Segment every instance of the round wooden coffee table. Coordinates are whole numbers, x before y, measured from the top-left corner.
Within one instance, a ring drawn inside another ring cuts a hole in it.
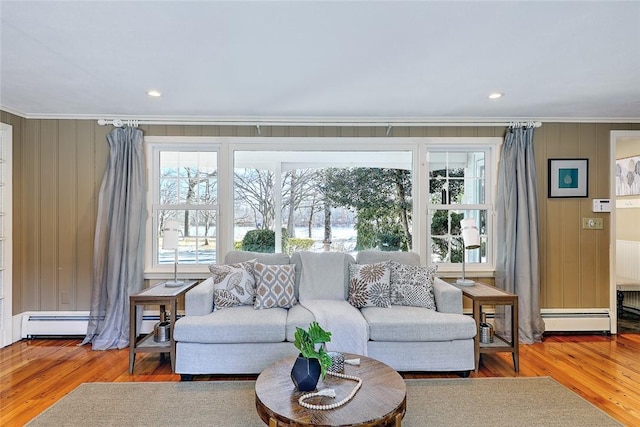
[[[257,411],[261,419],[271,427],[292,425],[305,426],[400,426],[406,409],[406,384],[400,375],[386,364],[364,356],[345,354],[346,359],[360,358],[360,366],[345,365],[345,374],[357,376],[363,380],[362,387],[351,400],[342,406],[331,410],[313,410],[299,406],[298,399],[305,392],[298,392],[289,376],[296,357],[285,358],[266,368],[257,378],[255,389]],[[330,404],[340,401],[350,393],[356,382],[327,375],[324,380],[319,381],[317,389],[332,388],[336,390],[336,398],[318,397],[311,398],[306,402],[318,405]]]

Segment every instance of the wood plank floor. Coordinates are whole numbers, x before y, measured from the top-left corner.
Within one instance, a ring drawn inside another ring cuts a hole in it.
[[[179,376],[172,373],[168,359],[161,363],[159,356],[150,354],[138,355],[134,375],[128,374],[128,350],[94,351],[88,346],[79,347],[78,339],[38,339],[21,341],[0,350],[0,426],[22,426],[82,383],[91,382],[179,381]],[[542,343],[520,346],[520,373],[514,373],[510,353],[483,355],[481,370],[470,377],[550,376],[603,410],[622,423],[629,426],[640,426],[640,334],[621,334],[613,336],[591,335],[554,335],[546,337]],[[439,378],[456,376],[448,374],[403,373],[404,378]],[[254,379],[255,376],[217,376],[197,378],[205,380]]]

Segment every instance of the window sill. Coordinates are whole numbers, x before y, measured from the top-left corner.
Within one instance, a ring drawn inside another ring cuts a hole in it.
[[[186,272],[181,272],[177,275],[178,279],[188,280],[191,279],[205,279],[211,276],[211,273],[207,271],[190,272],[184,271]],[[165,272],[157,272],[149,271],[144,273],[144,280],[173,280],[174,276],[173,272],[169,273]]]
[[[484,271],[466,271],[464,276],[471,278],[495,278],[495,270],[486,270]],[[443,279],[454,278],[460,278],[463,272],[459,271],[442,271],[438,270],[436,273],[436,276]]]

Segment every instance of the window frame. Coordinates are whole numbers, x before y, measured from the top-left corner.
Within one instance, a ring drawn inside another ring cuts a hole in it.
[[[159,186],[160,182],[160,153],[164,151],[191,152],[216,152],[217,166],[217,186],[216,199],[218,203],[213,205],[181,204],[169,205],[170,209],[195,211],[200,210],[214,210],[216,214],[216,229],[214,238],[216,242],[216,264],[221,253],[220,246],[220,231],[221,177],[221,146],[215,138],[199,137],[145,137],[144,141],[147,164],[147,213],[145,247],[145,268],[144,278],[149,279],[166,279],[168,273],[173,273],[175,265],[171,264],[166,265],[157,263],[158,256],[158,233],[157,214],[159,210],[167,209],[167,205],[160,204]],[[179,264],[178,271],[179,276],[187,276],[194,279],[207,277],[209,273],[208,264],[186,264]]]
[[[370,151],[389,152],[397,152],[402,151],[411,153],[412,187],[416,188],[418,184],[417,172],[420,168],[419,151],[420,142],[425,138],[403,137],[284,137],[280,138],[272,137],[232,137],[224,139],[229,142],[228,155],[230,166],[227,178],[229,194],[234,195],[234,182],[235,156],[236,152],[249,151],[278,151],[287,152],[294,151],[317,152],[366,152]],[[413,241],[414,252],[420,253],[422,236],[418,236],[415,218],[416,212],[416,203],[421,203],[417,193],[412,195],[414,208],[411,229]],[[231,241],[229,250],[233,250],[233,222],[234,216],[233,203],[225,203],[225,207],[222,215],[231,219],[230,232]],[[281,233],[279,227],[276,227],[276,252],[280,245]]]
[[[410,151],[412,155],[412,190],[413,207],[411,231],[413,238],[413,251],[418,253],[423,263],[429,264],[431,259],[430,242],[430,226],[428,222],[429,196],[427,152],[431,149],[458,150],[466,146],[470,149],[486,146],[492,151],[487,163],[491,162],[491,168],[486,164],[486,180],[487,197],[491,197],[493,210],[489,211],[487,241],[489,246],[487,255],[491,257],[491,264],[468,264],[466,268],[478,277],[493,275],[495,268],[495,231],[496,227],[495,206],[499,154],[503,140],[499,137],[233,137],[145,136],[148,185],[147,200],[148,204],[147,233],[145,248],[145,279],[167,279],[173,272],[173,266],[160,266],[153,268],[152,263],[155,237],[153,231],[153,192],[158,188],[159,171],[153,176],[153,152],[159,150],[212,151],[217,152],[218,163],[216,241],[216,263],[221,264],[226,254],[233,250],[234,234],[234,163],[235,151],[296,151]],[[205,278],[210,275],[206,265],[180,264],[179,274],[191,278]],[[438,273],[443,277],[455,277],[461,270],[461,264],[440,264]]]
[[[429,189],[429,162],[428,153],[433,152],[448,152],[485,151],[485,202],[481,204],[459,204],[461,210],[487,210],[486,237],[486,252],[487,260],[483,263],[466,263],[466,271],[481,276],[489,276],[495,274],[496,250],[496,205],[498,168],[500,152],[503,139],[499,137],[443,137],[441,138],[426,138],[423,156],[424,165],[421,183],[425,201],[422,215],[424,222],[424,229],[425,243],[423,250],[427,264],[431,263],[432,256],[431,241],[431,225],[429,221],[429,211],[438,209],[445,210],[459,210],[451,208],[452,204],[431,204]],[[462,268],[462,263],[443,262],[438,264],[438,272],[445,276],[449,273],[459,273]]]

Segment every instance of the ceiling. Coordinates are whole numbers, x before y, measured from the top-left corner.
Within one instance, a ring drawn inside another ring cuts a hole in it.
[[[324,121],[483,121],[506,120],[579,121],[640,121],[640,2],[590,1],[479,1],[457,2],[431,1],[255,1],[154,1],[0,1],[1,30],[0,109],[30,118],[100,118]],[[152,98],[145,93],[150,89],[162,91],[162,97]],[[487,99],[491,92],[505,93],[501,99]]]

